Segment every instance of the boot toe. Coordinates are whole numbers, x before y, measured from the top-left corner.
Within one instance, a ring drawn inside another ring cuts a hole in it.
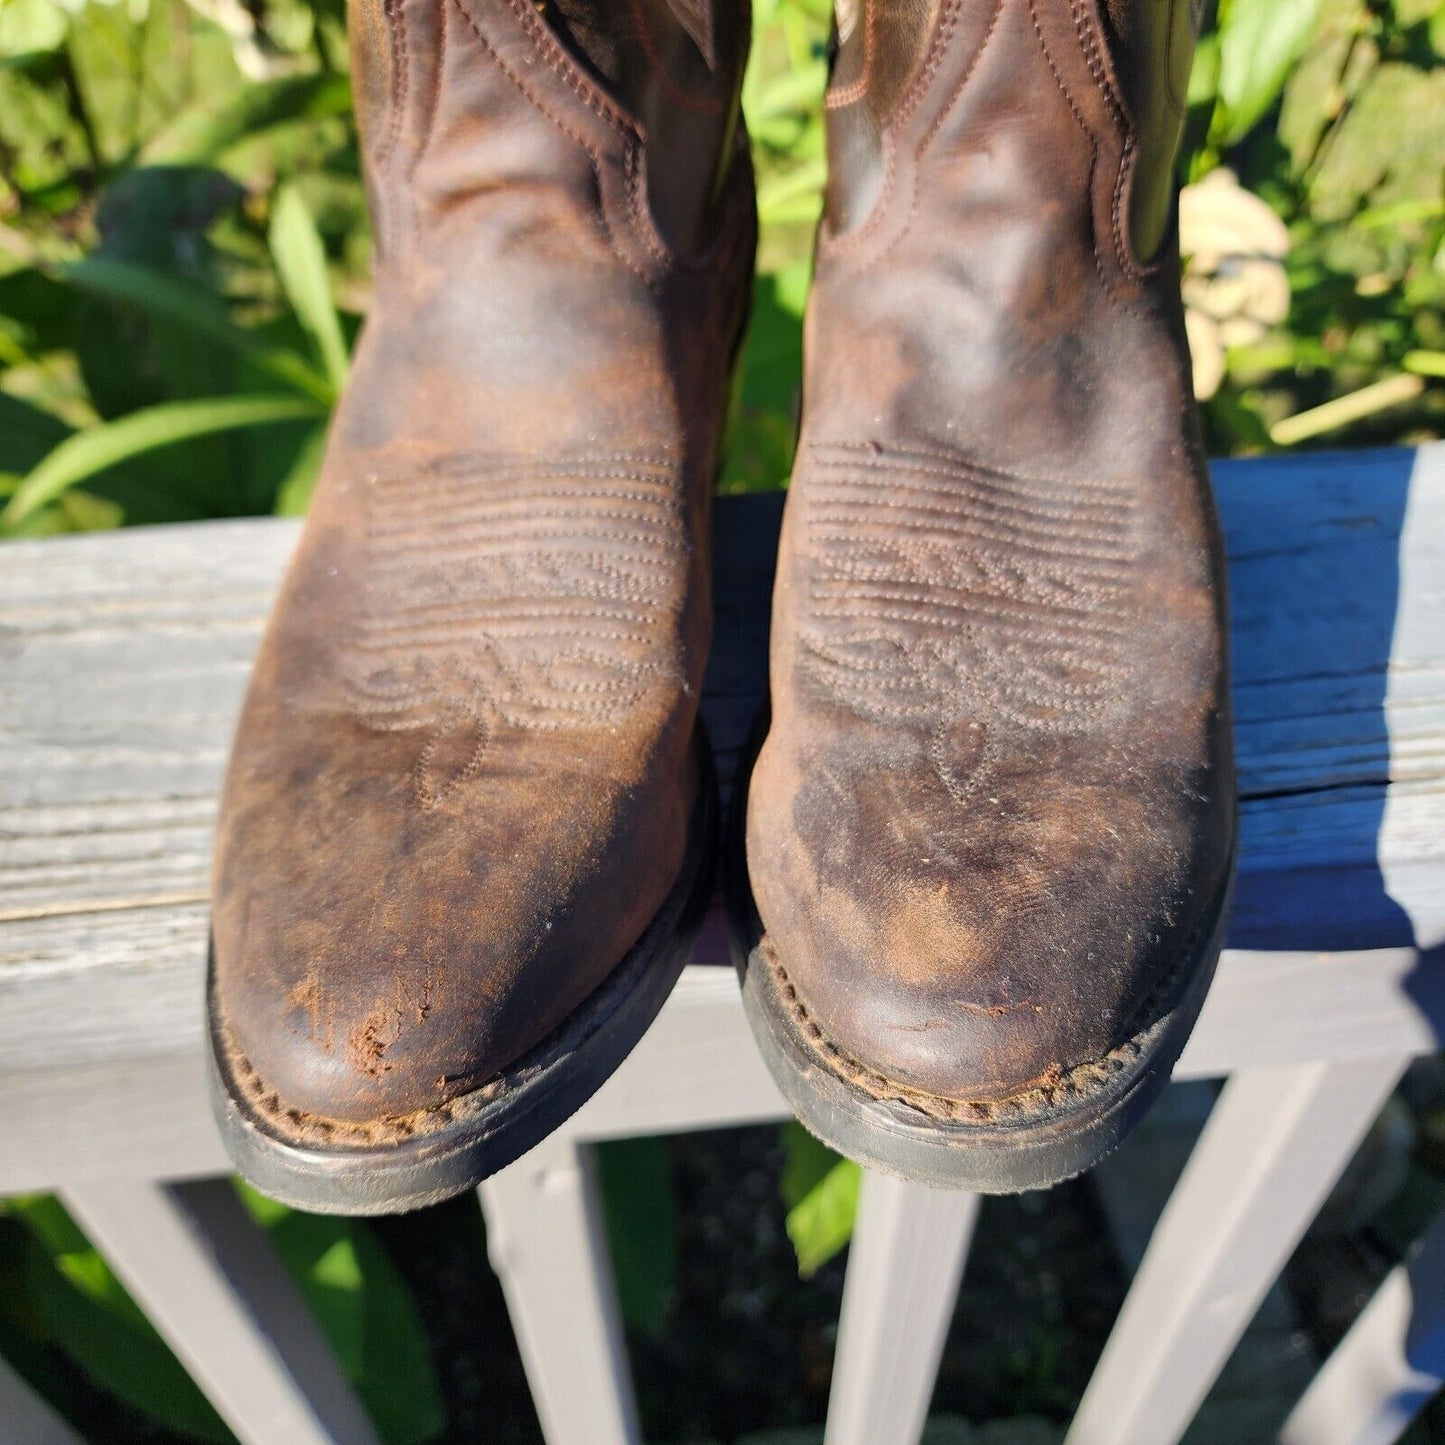
[[[680,861],[686,823],[681,801],[567,766],[563,757],[545,778],[496,764],[472,777],[439,807],[418,808],[408,757],[417,744],[404,733],[343,737],[318,728],[314,746],[324,765],[292,727],[285,743],[290,770],[318,769],[309,788],[255,758],[243,802],[229,805],[218,849],[213,941],[213,1007],[219,1044],[245,1093],[295,1125],[317,1120],[356,1126],[412,1118],[487,1084],[556,1028],[606,978],[660,906]]]
[[[755,897],[773,966],[786,978],[796,1008],[867,1087],[890,1083],[948,1100],[993,1102],[1057,1081],[1076,1068],[1101,1061],[1146,1024],[1149,1005],[1208,907],[1214,888],[1194,886],[1201,853],[1218,852],[1221,878],[1226,850],[1214,847],[1211,819],[1172,804],[1186,793],[1163,779],[1155,786],[1122,786],[1105,771],[1065,777],[1034,760],[997,768],[976,802],[961,806],[925,757],[870,757],[867,749],[822,749],[791,764],[771,742],[761,755],[752,791],[749,849]]]

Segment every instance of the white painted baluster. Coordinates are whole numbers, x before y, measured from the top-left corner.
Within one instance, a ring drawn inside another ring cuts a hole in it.
[[[1281,1445],[1392,1445],[1445,1382],[1445,1214],[1441,1214],[1407,1263],[1393,1270],[1311,1384],[1281,1432]]]
[[[858,1215],[849,1256],[824,1445],[916,1445],[924,1426],[980,1201],[976,1195],[930,1189],[869,1171],[864,1177]]]
[[[1237,1074],[1227,1084],[1165,1210],[1067,1439],[1067,1445],[1172,1445],[1180,1438],[1262,1299],[1397,1080],[1407,1060],[1391,1057],[1254,1069]]]
[[[169,1186],[131,1180],[115,1180],[64,1189],[62,1201],[244,1445],[376,1445],[376,1434],[296,1287],[259,1226],[249,1217],[228,1180]]]
[[[63,1419],[54,1412],[4,1360],[0,1358],[0,1439],[8,1445],[82,1445],[80,1438]]]
[[[627,1354],[604,1227],[591,1147],[563,1135],[554,1135],[480,1187],[491,1261],[501,1283],[547,1445],[638,1445],[640,1436]]]

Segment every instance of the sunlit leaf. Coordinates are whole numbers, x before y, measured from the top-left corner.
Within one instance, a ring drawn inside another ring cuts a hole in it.
[[[862,1173],[857,1163],[842,1158],[794,1122],[783,1129],[787,1155],[780,1189],[788,1209],[785,1226],[797,1257],[800,1276],[807,1279],[843,1249],[852,1237]]]
[[[1318,17],[1320,0],[1231,0],[1220,34],[1219,49],[1218,95],[1225,112],[1225,141],[1230,144],[1241,138],[1262,118],[1279,97],[1291,67],[1305,46]]]
[[[302,398],[262,394],[166,403],[72,434],[27,475],[0,516],[0,525],[13,526],[70,487],[129,458],[182,441],[221,432],[317,415],[321,410],[316,403]]]
[[[348,354],[339,316],[332,298],[323,242],[298,190],[288,185],[279,190],[273,203],[269,240],[271,251],[285,291],[305,329],[316,344],[334,388],[339,392],[345,383],[349,367]]]

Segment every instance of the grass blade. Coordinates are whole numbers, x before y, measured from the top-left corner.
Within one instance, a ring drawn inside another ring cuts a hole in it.
[[[64,269],[59,276],[90,294],[135,305],[155,316],[187,328],[243,356],[263,370],[319,402],[330,405],[337,395],[330,381],[307,358],[290,349],[269,344],[234,322],[212,291],[145,265],[93,256]]]
[[[324,408],[313,401],[291,395],[261,394],[174,402],[154,406],[73,434],[60,444],[22,480],[0,517],[0,526],[13,527],[76,484],[136,455],[187,440],[234,429],[324,415]]]
[[[305,203],[294,186],[286,185],[279,189],[272,210],[269,243],[281,282],[302,324],[316,344],[332,384],[338,393],[344,386],[349,368],[348,353],[338,314],[332,298],[323,243]]]

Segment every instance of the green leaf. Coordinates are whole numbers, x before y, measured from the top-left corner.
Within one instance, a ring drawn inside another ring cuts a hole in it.
[[[53,1198],[34,1196],[7,1206],[29,1228],[23,1275],[27,1293],[49,1341],[78,1365],[98,1386],[185,1438],[226,1445],[234,1439],[193,1381],[97,1253]]]
[[[269,243],[282,284],[301,323],[316,344],[334,388],[339,393],[345,383],[349,367],[348,355],[339,317],[331,295],[324,245],[299,191],[290,184],[279,189],[273,204]]]
[[[655,1137],[602,1142],[596,1148],[600,1189],[622,1316],[628,1324],[656,1338],[662,1333],[675,1284],[677,1257],[675,1198],[670,1159],[664,1141]]]
[[[62,276],[84,292],[139,306],[152,315],[184,327],[250,360],[260,369],[322,403],[331,404],[336,394],[328,377],[318,372],[309,360],[289,349],[269,343],[234,322],[218,296],[208,288],[141,264],[92,257],[64,269]]]
[[[1221,28],[1219,57],[1218,94],[1224,113],[1224,140],[1227,145],[1239,140],[1263,117],[1280,95],[1291,68],[1305,46],[1318,17],[1321,0],[1232,0]]]
[[[217,105],[213,96],[203,94],[194,103],[175,115],[147,144],[141,158],[148,164],[209,164],[221,161],[230,149],[278,126],[349,114],[350,89],[345,77],[330,75],[287,76],[246,86]]]
[[[862,1171],[854,1161],[843,1159],[795,1123],[784,1126],[786,1160],[780,1190],[788,1207],[785,1226],[797,1256],[800,1276],[808,1279],[847,1245],[853,1233]]]
[[[446,1416],[423,1325],[412,1295],[370,1226],[356,1221],[353,1233],[354,1254],[364,1282],[362,1296],[364,1306],[362,1364],[355,1382],[363,1402],[387,1445],[423,1445],[443,1432]]]
[[[292,396],[262,394],[166,403],[72,434],[27,475],[0,516],[0,526],[12,527],[73,485],[136,455],[187,440],[230,430],[317,415],[321,409],[314,402]]]
[[[263,1225],[366,1407],[386,1445],[424,1445],[444,1429],[445,1414],[422,1323],[410,1292],[372,1230],[361,1221],[289,1210],[237,1180],[239,1196],[254,1219]]]
[[[34,467],[69,434],[71,429],[52,414],[6,392],[0,391],[0,473],[26,473]]]
[[[63,43],[69,31],[70,17],[63,8],[52,0],[0,0],[0,63],[58,49]]]
[[[274,510],[276,515],[301,516],[306,515],[319,476],[327,438],[327,427],[319,424],[305,440],[296,453],[292,464],[277,489]]]

